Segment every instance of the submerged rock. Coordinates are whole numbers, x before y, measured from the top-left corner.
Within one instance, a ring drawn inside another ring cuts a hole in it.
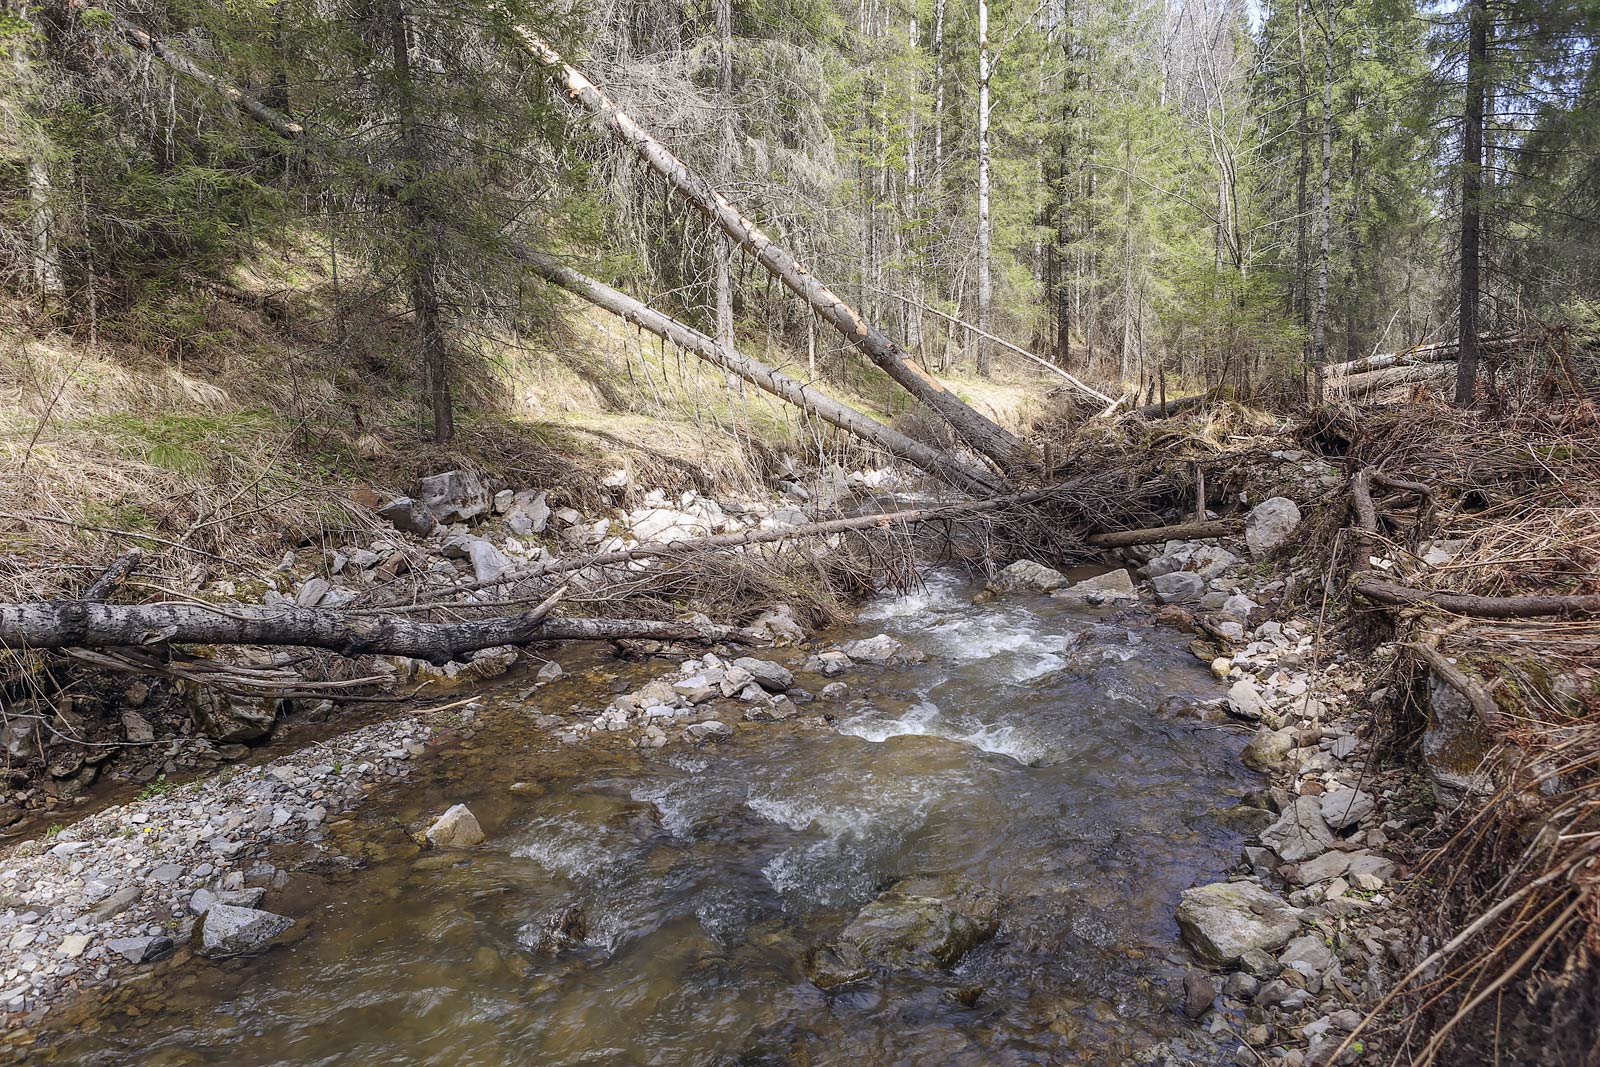
[[[845,942],[838,942],[815,948],[806,953],[803,963],[804,970],[811,981],[823,990],[830,990],[870,978],[872,972],[866,958],[856,945]]]
[[[470,847],[483,842],[486,838],[476,818],[465,804],[456,804],[439,816],[426,832],[426,838],[432,846],[444,848],[459,848]]]
[[[894,968],[951,967],[972,948],[993,936],[998,928],[999,898],[988,888],[970,883],[949,884],[927,879],[904,880],[864,907],[840,935],[839,943],[854,945],[869,960]]]
[[[840,650],[851,662],[883,665],[910,658],[902,642],[888,635],[881,634],[874,637],[853,641],[841,646]]]
[[[206,911],[196,929],[196,939],[200,955],[214,959],[250,954],[261,951],[293,925],[293,919],[270,912],[218,903],[214,903]]]
[[[1302,912],[1253,881],[1215,883],[1185,890],[1177,912],[1177,921],[1185,939],[1202,957],[1215,964],[1231,965],[1247,952],[1277,950],[1299,931]]]
[[[1050,592],[1068,584],[1067,577],[1054,569],[1030,560],[1018,560],[1005,567],[989,583],[987,589],[996,592],[1012,592],[1021,591]]]
[[[553,955],[583,945],[589,934],[588,913],[581,903],[569,902],[556,905],[519,929],[517,936],[519,942],[533,951],[543,955]]]

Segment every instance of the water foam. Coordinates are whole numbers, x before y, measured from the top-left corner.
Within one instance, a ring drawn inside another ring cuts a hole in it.
[[[893,737],[914,736],[930,737],[969,745],[989,753],[1006,756],[1020,763],[1033,764],[1049,754],[1049,747],[1030,738],[1011,723],[979,723],[975,726],[946,720],[937,706],[930,701],[923,701],[911,706],[900,718],[886,718],[872,711],[837,724],[838,732],[874,743],[882,743]]]

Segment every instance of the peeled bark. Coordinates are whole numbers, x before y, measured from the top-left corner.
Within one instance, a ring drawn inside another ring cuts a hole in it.
[[[344,655],[382,654],[406,656],[441,664],[481,649],[559,640],[609,640],[639,638],[712,641],[737,640],[740,632],[734,627],[666,622],[602,619],[545,619],[540,608],[518,616],[450,624],[416,623],[388,616],[365,616],[320,609],[178,603],[122,606],[82,601],[56,601],[0,605],[0,648],[39,649],[135,647],[162,643],[284,645],[325,649]]]
[[[569,99],[582,105],[683,197],[789,289],[804,300],[865,356],[952,427],[966,444],[1008,473],[1025,473],[1034,466],[1028,448],[1021,440],[971,408],[916,364],[911,355],[815,277],[787,251],[774,243],[755,223],[738,212],[725,197],[690,171],[685,164],[627,115],[593,83],[537,35],[521,27],[517,31],[531,55],[558,75]]]
[[[1114,548],[1163,543],[1170,540],[1186,540],[1213,539],[1240,533],[1243,523],[1236,519],[1220,519],[1199,521],[1160,527],[1111,532],[1092,535],[1085,539],[1087,544],[1104,548]]]

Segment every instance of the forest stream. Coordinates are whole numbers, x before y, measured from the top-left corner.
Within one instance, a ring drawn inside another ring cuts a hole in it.
[[[428,760],[408,787],[370,800],[341,845],[366,865],[286,889],[301,937],[260,958],[216,964],[194,959],[134,1017],[105,1018],[51,1050],[55,1062],[97,1067],[322,1065],[809,1064],[893,1065],[1115,1063],[1161,1042],[1177,1042],[1200,1064],[1223,1058],[1184,1017],[1184,977],[1191,964],[1172,915],[1182,889],[1224,875],[1243,840],[1214,815],[1259,783],[1237,760],[1238,735],[1173,713],[1175,707],[1220,696],[1219,686],[1184,648],[1185,637],[1139,612],[1090,609],[1032,595],[974,605],[973,586],[937,572],[917,591],[874,599],[841,639],[888,633],[927,655],[920,664],[855,671],[832,724],[792,722],[741,729],[725,743],[643,750],[601,744],[561,745],[529,718],[588,701],[615,664],[596,662],[522,703],[517,678],[487,694],[478,734]],[[878,893],[905,879],[997,898],[999,927],[947,967],[873,968],[872,977],[824,990],[807,978],[807,952],[830,942]],[[407,833],[453,803],[469,803],[488,835],[487,844],[462,852],[420,852]]]

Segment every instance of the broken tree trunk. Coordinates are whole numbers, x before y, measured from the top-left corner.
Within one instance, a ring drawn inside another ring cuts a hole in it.
[[[1064,369],[988,331],[905,295],[876,287],[868,287],[883,295],[888,296],[940,318],[999,345],[1003,348],[1037,364],[1062,378],[1081,391],[1109,405],[1116,405],[1119,401],[1091,387]]]
[[[1214,394],[1202,393],[1194,395],[1146,405],[1133,409],[1135,414],[1148,419],[1165,418],[1196,409],[1216,398]]]
[[[1002,485],[992,474],[949,454],[916,441],[821,393],[737,352],[725,350],[703,334],[598,281],[590,279],[547,254],[509,245],[510,254],[547,280],[702,357],[839,428],[870,441],[952,486],[978,494],[993,492]],[[210,75],[189,58],[116,14],[107,12],[84,0],[69,0],[71,9],[101,11],[125,40],[234,104],[244,115],[282,137],[319,147],[302,126],[230,84]],[[384,192],[396,194],[382,178]]]
[[[871,442],[956,488],[980,495],[1002,488],[998,479],[985,469],[962,462],[959,457],[923,444],[806,385],[654,309],[640,301],[564,265],[555,256],[526,249],[516,249],[516,258],[542,277],[589,302],[678,346],[843,430]]]
[[[523,615],[450,624],[412,622],[385,616],[364,616],[332,610],[182,603],[122,606],[83,601],[52,601],[0,605],[0,647],[17,650],[135,647],[161,643],[196,644],[286,645],[324,649],[344,655],[385,654],[424,659],[439,665],[480,649],[561,640],[610,640],[640,638],[668,640],[739,641],[741,633],[734,627],[666,622],[584,618],[544,619],[550,601]]]
[[[569,64],[546,41],[525,28],[515,28],[531,55],[557,74],[568,98],[583,106],[608,130],[628,146],[674,190],[808,305],[883,371],[948,424],[967,445],[996,464],[1005,474],[1026,473],[1034,464],[1025,443],[966,404],[915,363],[912,356],[809,272],[796,258],[776,243],[624,112],[585,75]]]

